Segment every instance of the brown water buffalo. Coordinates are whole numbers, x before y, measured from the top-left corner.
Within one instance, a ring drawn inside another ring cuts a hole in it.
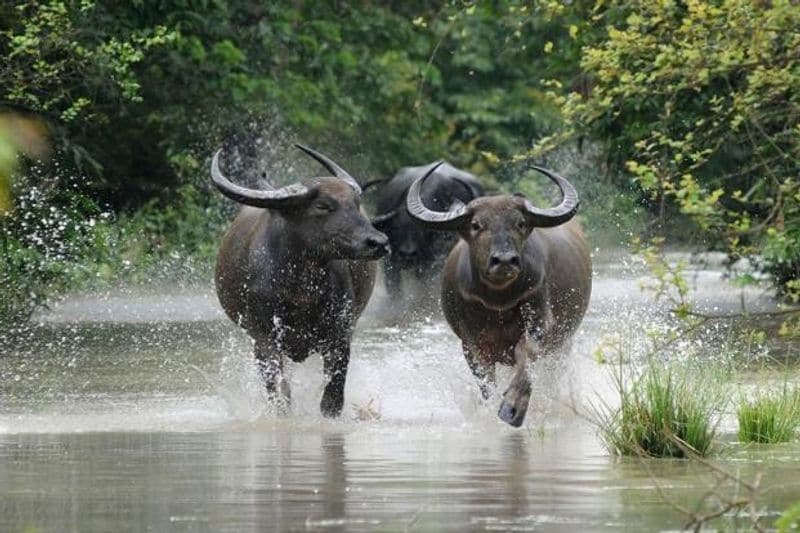
[[[498,415],[504,422],[517,427],[523,423],[530,397],[531,386],[526,367],[528,361],[565,344],[579,325],[587,307],[591,290],[591,266],[590,251],[577,221],[573,220],[579,204],[576,191],[566,179],[540,167],[533,167],[556,183],[564,196],[559,206],[545,209],[537,208],[521,195],[504,195],[478,198],[465,205],[456,205],[447,213],[431,211],[420,201],[420,190],[433,169],[416,180],[409,191],[407,201],[408,212],[415,219],[429,228],[457,232],[461,238],[449,255],[444,268],[441,298],[445,318],[461,341],[467,363],[478,380],[484,399],[489,397],[488,384],[494,382],[495,363],[514,366],[514,374],[503,398]]]
[[[274,190],[252,190],[233,184],[222,174],[219,164],[220,149],[213,157],[211,172],[214,183],[223,194],[245,205],[224,236],[219,252],[215,280],[219,301],[229,317],[246,330],[255,342],[255,354],[269,395],[283,411],[288,407],[290,396],[288,383],[283,374],[283,357],[287,356],[294,361],[304,361],[313,351],[322,354],[327,383],[321,401],[321,412],[328,417],[338,416],[342,410],[353,329],[371,294],[375,278],[375,261],[387,252],[387,237],[375,229],[360,210],[360,188],[357,182],[335,162],[310,148],[296,145],[320,163],[336,177],[319,177]]]

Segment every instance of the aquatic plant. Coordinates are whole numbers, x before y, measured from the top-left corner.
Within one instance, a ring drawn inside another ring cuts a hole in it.
[[[795,435],[800,425],[800,389],[785,386],[779,391],[772,391],[760,394],[753,398],[742,397],[737,408],[737,417],[739,426],[738,437],[741,442],[770,443],[789,442]]]
[[[624,456],[672,457],[705,456],[712,452],[716,429],[714,413],[721,407],[717,387],[705,380],[701,381],[690,374],[689,369],[665,365],[651,358],[638,377],[627,380],[621,369],[614,379],[621,405],[611,409],[606,403],[596,410],[600,438],[607,449],[614,454]]]

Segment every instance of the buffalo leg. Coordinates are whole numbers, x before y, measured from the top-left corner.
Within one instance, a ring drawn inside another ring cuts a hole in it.
[[[291,399],[291,394],[288,382],[285,378],[283,370],[283,356],[280,351],[269,342],[257,340],[255,344],[255,355],[257,360],[260,373],[265,384],[269,401],[277,406],[279,413],[286,414],[289,408]]]
[[[515,427],[521,426],[525,418],[531,394],[531,385],[527,370],[527,362],[536,352],[535,341],[530,340],[527,335],[523,335],[518,342],[514,349],[515,362],[513,375],[509,386],[503,395],[503,399],[498,412],[499,419]]]
[[[470,369],[477,381],[483,399],[487,400],[491,394],[490,386],[494,386],[495,378],[494,367],[494,363],[486,363],[483,359],[479,357],[479,353],[475,348],[463,343],[462,347],[464,355]]]
[[[347,371],[349,363],[350,351],[349,344],[344,344],[331,350],[324,358],[324,371],[325,377],[329,380],[324,390],[320,406],[323,416],[331,418],[338,417],[341,413],[344,402],[344,393]]]

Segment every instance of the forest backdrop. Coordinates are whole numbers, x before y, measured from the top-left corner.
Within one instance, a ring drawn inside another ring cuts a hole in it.
[[[54,295],[66,290],[167,279],[180,283],[208,282],[217,242],[234,208],[209,186],[208,159],[218,145],[235,155],[236,178],[253,183],[262,173],[275,183],[318,173],[290,147],[298,140],[327,153],[364,181],[391,176],[398,168],[443,159],[475,173],[497,191],[520,190],[545,203],[547,185],[527,178],[524,161],[542,162],[574,180],[583,197],[582,215],[596,245],[624,245],[638,237],[724,251],[732,262],[746,257],[751,267],[740,279],[768,278],[785,298],[798,300],[800,284],[800,5],[791,0],[649,1],[425,2],[282,2],[202,0],[108,2],[16,0],[0,5],[0,210],[0,324],[18,324]]]

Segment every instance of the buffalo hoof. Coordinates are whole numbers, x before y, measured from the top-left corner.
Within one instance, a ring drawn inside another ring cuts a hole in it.
[[[508,424],[514,427],[520,427],[524,421],[526,413],[526,411],[517,408],[504,400],[501,404],[498,413],[499,418]]]

